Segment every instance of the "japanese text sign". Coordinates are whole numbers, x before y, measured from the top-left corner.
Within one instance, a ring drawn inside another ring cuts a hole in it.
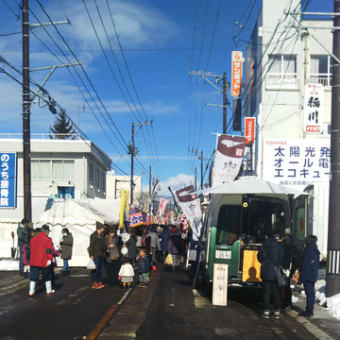
[[[0,153],[0,208],[15,208],[16,204],[16,153]]]
[[[323,121],[324,99],[324,88],[322,84],[305,84],[304,111],[304,132],[308,134],[319,134],[323,132]]]
[[[255,132],[256,118],[254,117],[245,117],[244,126],[245,134],[244,132],[246,139],[246,143],[249,144],[253,143],[255,139]]]
[[[242,78],[243,55],[244,54],[240,51],[232,51],[232,64],[231,85],[231,95],[234,97],[239,97],[241,92]]]
[[[264,179],[283,185],[292,186],[299,186],[304,187],[310,184],[325,181],[329,181],[331,169],[330,160],[330,138],[316,138],[314,139],[272,139],[264,141],[263,175]]]
[[[146,217],[142,212],[138,212],[138,213],[131,214],[129,217],[129,226],[132,227],[136,227],[141,225],[145,225],[146,223]]]

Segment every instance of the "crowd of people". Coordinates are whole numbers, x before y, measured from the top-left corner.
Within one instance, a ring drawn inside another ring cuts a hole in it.
[[[134,271],[138,272],[138,287],[148,287],[150,279],[150,272],[156,271],[159,263],[165,262],[166,258],[172,257],[171,266],[176,271],[184,261],[183,260],[187,246],[187,231],[183,229],[182,225],[161,226],[157,225],[146,226],[131,228],[127,231],[120,230],[117,225],[108,225],[96,222],[96,231],[90,235],[90,243],[88,250],[91,264],[95,268],[91,270],[92,289],[102,289],[106,284],[111,285],[116,285],[120,284],[124,289],[130,287],[134,281]]]
[[[47,295],[54,294],[55,291],[54,287],[55,275],[54,271],[57,264],[56,258],[60,256],[63,261],[62,276],[70,275],[70,271],[68,262],[72,257],[73,241],[73,237],[67,228],[62,228],[62,236],[58,245],[54,245],[51,237],[49,237],[50,229],[48,225],[44,225],[40,228],[33,229],[30,225],[28,219],[23,219],[19,225],[17,230],[18,242],[19,266],[19,275],[30,279],[29,292],[29,296],[34,296],[37,282],[38,282],[41,275],[45,285]]]
[[[306,296],[306,308],[301,314],[302,316],[309,317],[313,316],[315,300],[315,282],[317,281],[320,258],[320,253],[317,247],[317,240],[316,236],[312,235],[306,237],[304,247],[301,248],[293,235],[287,235],[280,241],[277,236],[269,232],[257,256],[261,266],[261,274],[263,293],[264,317],[269,319],[271,312],[270,307],[272,301],[273,309],[273,316],[279,319],[281,310],[292,305],[292,292],[290,284],[292,280],[296,284],[303,284]],[[287,282],[280,284],[280,278]],[[285,270],[289,275],[284,275]]]

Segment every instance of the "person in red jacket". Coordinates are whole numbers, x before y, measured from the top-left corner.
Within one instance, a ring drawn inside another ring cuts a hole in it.
[[[29,296],[34,296],[36,283],[39,279],[40,272],[42,273],[46,288],[47,295],[51,295],[55,292],[52,288],[50,272],[48,267],[50,266],[53,260],[53,248],[52,239],[48,236],[50,231],[48,224],[41,227],[42,231],[32,238],[30,242],[31,255],[30,258],[30,279]]]

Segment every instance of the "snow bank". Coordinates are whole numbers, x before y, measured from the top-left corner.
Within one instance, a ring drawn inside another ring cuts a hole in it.
[[[338,294],[330,298],[327,298],[327,308],[332,316],[336,318],[336,319],[340,321],[340,294]]]
[[[19,262],[18,260],[4,259],[2,260],[0,260],[0,271],[18,271],[19,269]]]

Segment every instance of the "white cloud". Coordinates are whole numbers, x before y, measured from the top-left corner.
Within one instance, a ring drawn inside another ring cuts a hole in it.
[[[193,175],[181,174],[179,174],[175,177],[171,177],[167,180],[165,181],[161,181],[158,186],[159,190],[157,193],[161,196],[169,196],[171,195],[168,189],[169,185],[174,192],[176,190],[187,185],[194,184],[195,179]]]

